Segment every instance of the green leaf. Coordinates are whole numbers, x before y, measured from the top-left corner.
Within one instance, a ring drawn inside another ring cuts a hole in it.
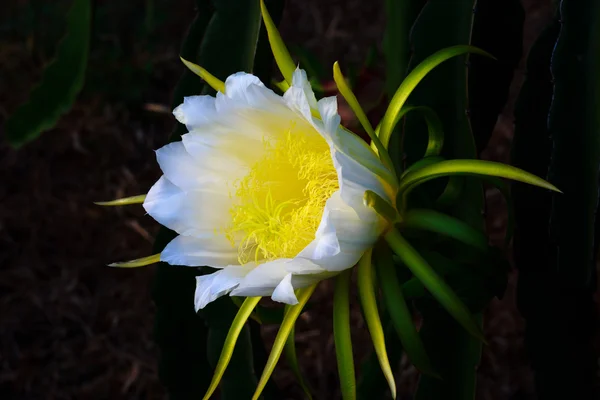
[[[272,349],[253,396],[251,400],[258,400],[278,361],[282,352],[288,337],[293,328],[296,321],[302,310],[316,288],[317,284],[311,286],[297,291],[298,304],[292,306],[286,314],[274,341]]]
[[[266,29],[267,29],[269,39],[275,60],[284,78],[288,84],[292,85],[292,77],[296,67],[283,40],[280,35],[265,5],[264,0],[260,0],[261,10]]]
[[[471,46],[463,45],[459,45],[440,50],[427,58],[411,71],[409,75],[404,80],[392,98],[381,123],[380,134],[381,140],[384,144],[388,142],[395,126],[401,117],[400,112],[410,94],[421,80],[433,69],[444,61],[456,56],[467,53],[474,53],[494,58],[490,54],[480,49]]]
[[[371,262],[372,251],[368,250],[359,261],[358,266],[358,284],[359,294],[363,309],[365,318],[382,371],[388,383],[393,398],[396,399],[396,386],[386,350],[384,334],[377,306],[376,298],[374,290],[374,273]]]
[[[35,139],[43,132],[53,127],[62,115],[70,109],[82,87],[84,83],[90,43],[91,13],[91,0],[74,0],[67,16],[67,29],[64,37],[58,46],[55,59],[44,71],[41,82],[32,92],[27,103],[20,106],[6,122],[6,136],[9,142],[13,147],[17,148]]]
[[[255,307],[262,297],[248,297],[243,303],[231,324],[230,328],[222,348],[220,356],[216,366],[212,380],[208,389],[203,398],[205,400],[209,399],[219,384],[233,354],[239,335]]]
[[[340,274],[336,279],[335,284],[333,311],[333,325],[334,339],[340,385],[343,400],[356,400],[356,383],[352,344],[350,322],[349,299],[349,293],[350,281],[352,270],[348,269]]]
[[[488,240],[484,233],[473,228],[469,225],[453,217],[433,210],[423,209],[411,209],[402,218],[401,226],[407,228],[425,230],[438,233],[455,239],[484,251],[488,248]]]
[[[392,261],[392,255],[387,246],[381,246],[376,253],[376,266],[379,280],[384,297],[386,302],[389,315],[409,359],[420,372],[434,376],[438,376],[431,364],[429,357],[426,352],[415,325],[410,311],[403,295],[402,289],[394,269],[394,265]]]
[[[424,285],[429,291],[448,312],[472,335],[480,340],[484,341],[483,333],[467,308],[447,284],[439,276],[423,258],[394,228],[385,237],[391,248],[411,271]]]
[[[291,369],[298,382],[302,388],[306,396],[310,400],[312,400],[312,396],[309,389],[304,380],[300,369],[298,361],[296,352],[295,339],[295,325],[292,325],[292,328],[288,337],[286,341],[284,350],[287,362]],[[289,312],[291,306],[286,304],[285,309],[285,313]]]

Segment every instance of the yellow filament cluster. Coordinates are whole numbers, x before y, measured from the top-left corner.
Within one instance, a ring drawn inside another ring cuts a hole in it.
[[[252,166],[249,174],[236,184],[234,196],[236,200],[235,205],[231,210],[233,226],[227,231],[228,238],[234,243],[234,237],[241,238],[238,251],[239,263],[244,264],[251,261],[267,261],[272,259],[293,257],[313,240],[321,219],[326,201],[339,187],[337,174],[332,161],[329,147],[323,138],[316,132],[308,128],[299,132],[293,123],[290,129],[276,138],[264,140],[264,156]]]

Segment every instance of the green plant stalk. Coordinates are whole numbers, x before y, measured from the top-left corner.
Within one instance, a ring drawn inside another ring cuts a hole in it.
[[[375,260],[378,278],[391,320],[394,326],[409,359],[421,373],[438,376],[431,365],[430,359],[426,352],[413,320],[412,314],[404,297],[400,283],[396,274],[391,252],[387,246],[382,246],[377,249]]]
[[[308,400],[312,400],[312,396],[308,386],[305,382],[298,362],[296,350],[295,335],[295,325],[293,325],[290,331],[289,335],[286,340],[284,351],[287,362],[295,377],[301,387],[305,395]],[[285,305],[285,313],[287,313],[291,307],[290,305]]]
[[[340,385],[343,400],[356,400],[356,382],[353,355],[350,322],[349,299],[349,293],[350,281],[352,270],[350,269],[341,273],[336,279],[333,310],[333,325],[334,339]]]
[[[387,389],[387,381],[381,370],[376,352],[373,350],[366,360],[362,364],[360,369],[361,371],[357,388],[357,398],[360,400],[368,400],[385,398]],[[382,309],[382,321],[385,321],[384,338],[389,359],[391,365],[398,365],[401,359],[403,350],[399,339],[393,325],[386,312]]]
[[[279,330],[275,339],[270,353],[259,381],[252,397],[252,400],[258,400],[277,363],[287,341],[288,337],[304,307],[314,292],[318,283],[311,286],[298,290],[297,294],[298,304],[291,307],[285,315]]]
[[[372,251],[368,250],[359,261],[357,269],[358,289],[364,316],[382,372],[385,377],[391,392],[392,398],[396,399],[396,386],[393,374],[387,353],[383,329],[377,306],[377,302],[374,287],[374,272],[371,261]]]

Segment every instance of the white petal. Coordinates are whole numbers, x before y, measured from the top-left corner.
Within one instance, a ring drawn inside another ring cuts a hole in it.
[[[179,235],[169,243],[161,253],[160,260],[173,265],[196,266],[208,266],[218,268],[222,268],[232,265],[239,265],[237,246],[235,248],[224,236],[208,233],[199,237],[185,236]]]
[[[251,74],[243,72],[238,72],[231,75],[226,79],[225,84],[225,93],[227,97],[232,98],[238,98],[245,99],[247,90],[250,85],[254,85],[264,87],[264,85],[259,78]]]
[[[196,311],[203,308],[209,303],[230,292],[239,282],[247,272],[248,270],[241,266],[230,266],[219,271],[209,274],[196,277],[196,285],[195,296],[194,298]]]
[[[186,149],[202,172],[197,179],[203,182],[232,182],[245,176],[250,166],[264,152],[264,145],[258,139],[245,137],[225,131],[217,133],[211,132],[192,132],[182,135],[182,140]]]
[[[341,271],[353,267],[367,249],[373,246],[386,227],[386,222],[372,210],[366,207],[361,216],[342,199],[340,191],[337,191],[327,201],[323,217],[315,239],[297,256],[307,259],[328,271]]]
[[[204,124],[208,121],[213,119],[216,112],[215,103],[215,98],[207,95],[202,95],[200,96],[192,96],[184,98],[184,102],[173,110],[173,114],[178,121],[186,126],[190,131],[194,129],[194,127],[199,125]]]
[[[301,115],[308,121],[312,121],[311,108],[315,110],[317,109],[317,103],[316,99],[306,75],[305,71],[297,68],[293,75],[293,79],[292,84],[288,90],[284,94],[283,98],[290,108],[297,111]]]
[[[219,185],[206,185],[200,189],[187,191],[182,190],[170,182],[166,177],[162,176],[147,194],[143,206],[147,213],[160,223],[182,235],[189,236],[211,234],[221,232],[229,227],[231,222],[230,210],[233,204],[226,187]]]
[[[300,258],[291,259],[287,258],[283,258],[261,264],[248,273],[237,288],[231,294],[235,296],[266,296],[271,295],[275,289],[289,273],[293,273],[292,284],[295,280],[295,277],[299,274],[305,275],[309,278],[302,281],[303,285],[299,286],[293,285],[297,288],[304,287],[312,283],[324,279],[318,275],[326,271],[309,260]]]
[[[315,125],[319,127],[323,135],[332,146],[332,157],[340,178],[340,186],[344,200],[360,212],[358,205],[362,204],[362,196],[365,190],[372,190],[393,204],[396,193],[396,181],[392,173],[386,168],[377,155],[365,141],[356,135],[340,127],[340,118],[337,111],[337,101],[335,97],[319,99],[318,108],[323,122],[314,119]],[[353,188],[363,191],[356,197]]]
[[[273,292],[272,297],[271,295],[272,300],[292,305],[298,304],[297,298],[294,292],[294,289],[292,285],[292,273],[288,273],[277,286]]]
[[[292,79],[292,86],[301,88],[303,91],[310,107],[316,110],[317,106],[317,101],[311,86],[310,82],[307,77],[306,71],[297,67],[293,74]]]
[[[156,151],[156,155],[158,163],[165,176],[175,185],[182,189],[193,189],[201,185],[205,174],[201,164],[197,163],[195,159],[188,153],[184,145],[180,140],[166,145]]]

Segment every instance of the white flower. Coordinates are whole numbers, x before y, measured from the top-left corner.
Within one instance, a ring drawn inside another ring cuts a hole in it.
[[[214,273],[197,277],[195,304],[198,310],[224,294],[239,296],[271,296],[273,300],[296,305],[295,289],[302,288],[354,266],[364,252],[372,246],[388,225],[377,213],[363,203],[364,191],[371,190],[394,205],[396,189],[395,179],[367,144],[355,135],[341,128],[335,96],[317,102],[303,70],[296,69],[291,86],[282,97],[267,88],[253,74],[237,73],[227,78],[225,92],[215,96],[189,96],[172,113],[190,132],[182,136],[182,141],[168,144],[157,151],[157,159],[164,174],[150,190],[143,207],[155,220],[180,234],[161,252],[160,260],[175,265],[208,266],[220,269]]]

